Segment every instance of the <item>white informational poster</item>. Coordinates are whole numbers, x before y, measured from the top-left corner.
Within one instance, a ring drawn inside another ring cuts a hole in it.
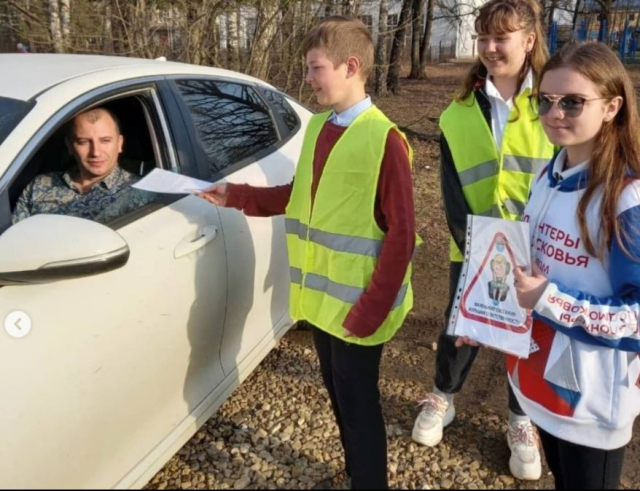
[[[519,306],[515,289],[513,271],[516,266],[525,267],[529,275],[531,271],[529,223],[486,217],[469,215],[467,221],[467,231],[465,257],[447,329],[448,334],[455,336],[466,336],[486,346],[527,359],[530,351],[532,321],[526,310]]]

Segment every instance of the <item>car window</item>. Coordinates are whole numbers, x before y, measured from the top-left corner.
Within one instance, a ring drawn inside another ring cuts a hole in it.
[[[265,97],[274,107],[284,122],[289,131],[294,131],[297,127],[299,123],[299,120],[295,112],[282,94],[271,90],[264,90]]]
[[[35,105],[35,101],[28,102],[4,97],[0,97],[0,144],[4,141],[11,132],[26,115]]]
[[[165,205],[164,196],[130,187],[157,166],[162,167],[165,158],[161,148],[164,144],[160,128],[156,128],[152,118],[146,116],[154,109],[146,91],[137,95],[112,99],[100,105],[117,118],[117,125],[124,140],[122,152],[117,157],[117,164],[112,173],[83,193],[79,193],[74,182],[81,161],[67,142],[71,120],[67,120],[45,141],[9,186],[9,197],[13,223],[37,214],[58,214],[83,218],[110,225],[116,220],[124,222],[132,221]]]
[[[177,80],[177,86],[190,112],[197,134],[201,148],[205,156],[210,171],[213,176],[237,163],[273,146],[280,140],[268,107],[252,87],[240,84],[208,80]]]

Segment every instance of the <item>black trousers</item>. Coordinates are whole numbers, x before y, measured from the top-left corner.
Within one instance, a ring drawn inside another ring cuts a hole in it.
[[[449,316],[453,305],[454,297],[462,267],[462,263],[450,262],[450,300],[445,315],[445,326],[439,337],[436,358],[435,385],[440,391],[451,395],[460,391],[468,375],[480,348],[466,345],[459,348],[455,346],[455,337],[450,336],[446,333]],[[525,415],[522,410],[509,384],[507,384],[509,393],[509,408],[515,415]]]
[[[626,447],[608,451],[579,445],[562,440],[538,428],[547,463],[554,477],[556,489],[560,490],[569,489],[583,489],[587,490],[608,489],[618,489],[622,471]]]
[[[340,435],[346,458],[346,472],[351,478],[353,489],[388,489],[387,468],[387,441],[378,385],[380,361],[384,345],[366,347],[347,343],[313,326],[314,343],[319,357],[322,376],[330,397],[333,410],[340,431]]]

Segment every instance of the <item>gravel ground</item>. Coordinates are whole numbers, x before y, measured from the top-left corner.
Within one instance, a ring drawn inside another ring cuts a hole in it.
[[[319,375],[318,363],[308,332],[295,331],[288,334],[279,345],[221,408],[148,484],[147,489],[311,489],[319,483],[331,478],[336,489],[347,489],[343,476],[344,457],[326,393]],[[530,483],[515,480],[508,472],[508,450],[505,439],[506,420],[485,402],[473,407],[461,408],[453,424],[446,430],[443,442],[436,448],[421,447],[411,441],[410,433],[416,410],[414,398],[421,388],[414,382],[401,380],[391,375],[397,365],[425,363],[422,351],[408,352],[390,345],[385,351],[381,384],[389,444],[390,487],[404,489],[540,489],[554,487],[546,469],[542,481]],[[637,475],[635,480],[623,479],[623,488],[638,488]]]
[[[344,463],[338,432],[319,373],[318,363],[307,332],[291,332],[254,373],[193,438],[149,483],[148,488],[217,489],[308,489],[323,481],[335,477],[339,482]],[[462,411],[446,434],[445,442],[435,449],[420,447],[412,442],[406,418],[394,418],[389,409],[399,405],[405,409],[399,413],[415,414],[415,386],[383,376],[381,386],[388,422],[390,483],[392,487],[411,489],[447,489],[463,487],[470,489],[501,489],[519,487],[504,465],[496,465],[496,459],[486,458],[486,449],[497,447],[503,460],[508,456],[503,434],[506,429],[503,420],[493,410],[468,412]],[[398,358],[409,356],[390,346],[385,353],[385,364],[396,363]]]

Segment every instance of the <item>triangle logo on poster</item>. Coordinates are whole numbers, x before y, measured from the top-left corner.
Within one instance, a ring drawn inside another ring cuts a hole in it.
[[[463,295],[461,306],[461,312],[464,317],[496,327],[518,333],[525,333],[531,328],[531,320],[519,306],[514,285],[513,270],[517,265],[512,249],[504,233],[496,233],[488,248],[481,264]]]

